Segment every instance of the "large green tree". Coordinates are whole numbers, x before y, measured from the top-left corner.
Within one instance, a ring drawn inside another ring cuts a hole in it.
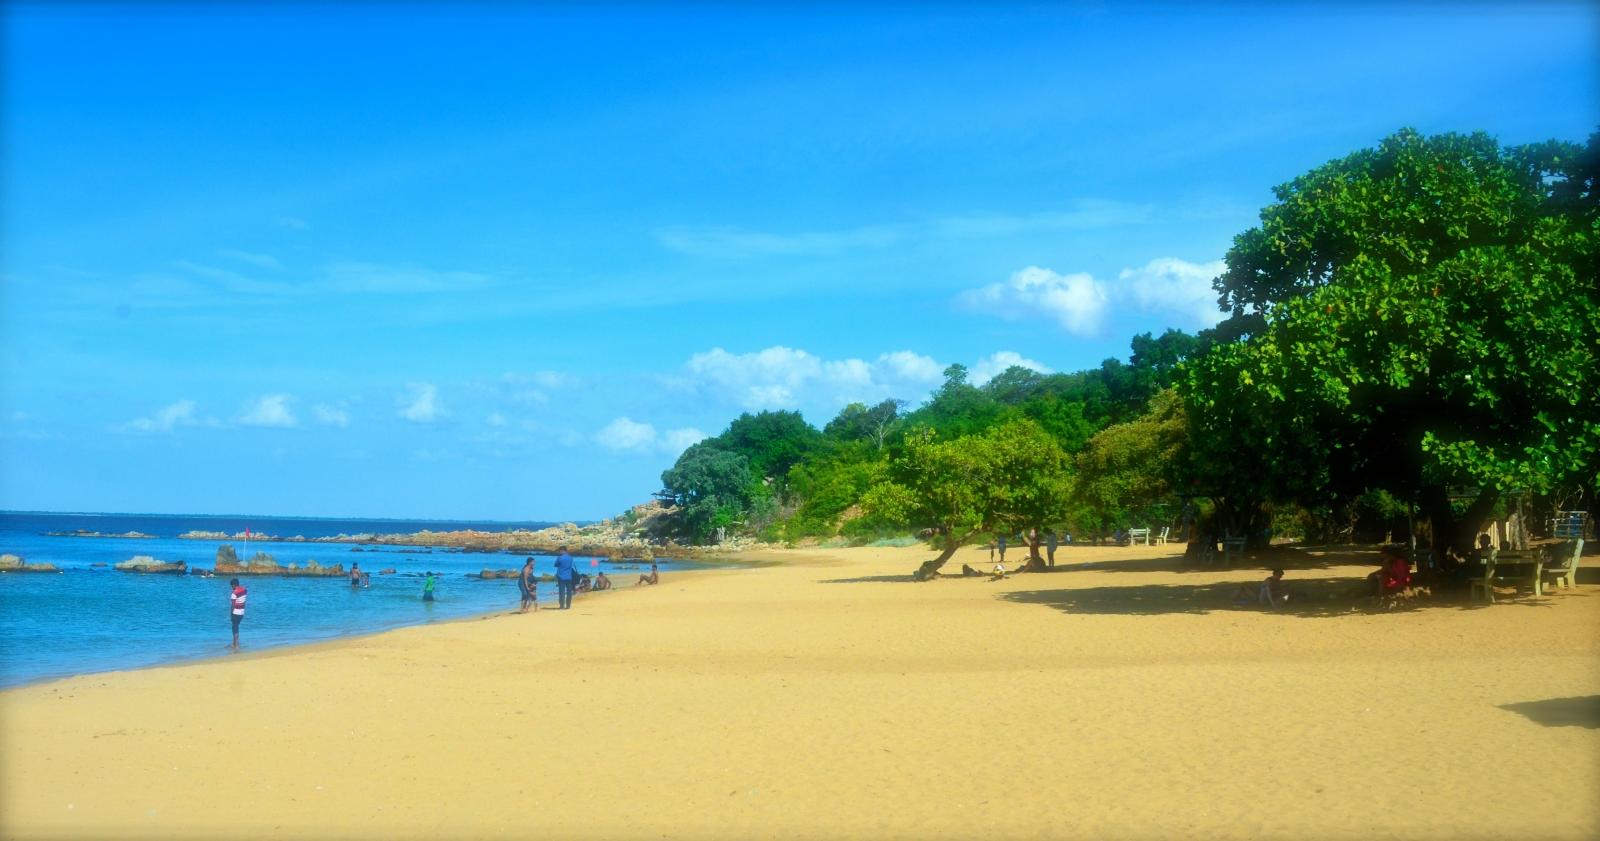
[[[1081,512],[1081,523],[1098,537],[1117,527],[1156,526],[1170,522],[1178,511],[1173,476],[1184,460],[1188,443],[1188,425],[1183,403],[1171,389],[1160,392],[1151,400],[1149,411],[1135,420],[1107,427],[1094,435],[1076,458],[1077,473],[1073,494],[1076,509]]]
[[[662,479],[665,488],[673,497],[677,512],[675,519],[679,530],[696,543],[703,543],[720,528],[727,528],[744,521],[747,513],[764,494],[765,488],[753,472],[747,456],[721,448],[712,440],[692,444],[679,458],[673,467],[663,472]]]
[[[914,575],[920,580],[933,576],[960,547],[979,533],[997,529],[1008,531],[1042,525],[1065,505],[1070,485],[1069,458],[1052,436],[1031,420],[1021,419],[995,426],[982,433],[947,440],[930,428],[915,429],[905,437],[903,453],[889,467],[889,480],[872,486],[861,500],[868,513],[886,520],[905,523],[930,535],[940,555],[922,564]]]
[[[1239,340],[1216,345],[1188,366],[1182,388],[1189,403],[1200,472],[1191,481],[1233,499],[1236,518],[1248,509],[1238,499],[1276,497],[1317,505],[1380,488],[1418,502],[1431,522],[1436,549],[1464,551],[1503,492],[1517,487],[1541,491],[1575,481],[1593,487],[1600,454],[1600,291],[1596,286],[1595,137],[1586,148],[1565,142],[1503,148],[1487,134],[1424,136],[1408,130],[1276,188],[1276,202],[1261,213],[1262,224],[1237,237],[1217,286],[1230,317],[1217,332]],[[1464,512],[1450,505],[1451,488],[1475,489]]]

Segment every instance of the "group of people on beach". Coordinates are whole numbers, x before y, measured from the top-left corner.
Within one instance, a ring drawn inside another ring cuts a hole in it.
[[[555,573],[558,590],[558,609],[570,609],[573,596],[577,593],[606,590],[613,588],[613,583],[603,570],[597,570],[594,576],[578,572],[573,558],[564,544],[560,548],[555,564]],[[537,609],[537,589],[538,579],[534,571],[534,558],[528,557],[519,575],[518,583],[521,600],[520,613],[526,613],[531,609]],[[656,564],[652,562],[650,574],[640,575],[634,586],[653,585],[659,583],[659,572]]]
[[[556,561],[556,573],[559,609],[569,609],[575,593],[606,590],[613,588],[612,579],[602,570],[597,570],[594,576],[578,573],[574,559],[565,546],[561,546]],[[230,580],[229,611],[232,633],[231,650],[238,651],[240,627],[244,616],[248,591],[236,577]],[[519,575],[518,584],[521,597],[521,614],[537,608],[537,577],[533,572],[534,558],[528,557]],[[356,564],[352,564],[349,581],[352,588],[370,587],[370,576]],[[425,602],[435,602],[436,576],[431,570],[425,576],[421,598]],[[656,564],[652,562],[649,574],[641,574],[634,586],[659,584],[659,572]]]
[[[1030,529],[1026,536],[1027,545],[1032,546],[1042,542],[1045,548],[1047,566],[1055,567],[1055,555],[1059,545],[1072,543],[1071,533],[1058,533],[1052,529],[1046,531],[1041,538],[1036,529]],[[1005,555],[1008,545],[1008,534],[996,533],[994,539],[989,545],[990,561],[995,564],[991,578],[996,581],[1009,575],[1005,565]]]

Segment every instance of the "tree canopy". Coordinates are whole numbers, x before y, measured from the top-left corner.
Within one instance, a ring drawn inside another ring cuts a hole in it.
[[[1459,546],[1476,531],[1500,492],[1519,486],[1542,492],[1563,481],[1593,482],[1600,439],[1600,299],[1595,277],[1596,237],[1592,173],[1587,187],[1574,186],[1596,145],[1551,144],[1506,149],[1484,134],[1426,137],[1404,130],[1372,148],[1325,165],[1275,190],[1278,201],[1262,212],[1262,225],[1237,236],[1216,286],[1232,315],[1225,330],[1244,339],[1217,345],[1189,366],[1183,384],[1201,447],[1199,464],[1209,464],[1214,481],[1239,494],[1319,501],[1381,488],[1424,503],[1438,542]],[[1459,523],[1449,503],[1449,487],[1477,487],[1479,494]]]

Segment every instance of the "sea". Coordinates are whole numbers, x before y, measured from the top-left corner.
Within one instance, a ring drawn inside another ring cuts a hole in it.
[[[484,522],[136,514],[0,512],[0,553],[57,566],[61,573],[0,573],[0,687],[11,687],[73,675],[154,666],[229,654],[228,578],[119,572],[110,565],[141,555],[212,569],[219,545],[230,543],[241,558],[265,550],[283,565],[314,560],[324,565],[357,563],[371,576],[368,587],[351,587],[347,578],[245,577],[249,603],[241,632],[241,651],[256,651],[517,609],[520,599],[515,579],[481,580],[475,576],[484,569],[520,569],[526,556],[411,546],[280,542],[178,539],[179,534],[196,531],[314,537],[471,529],[490,531],[545,528],[549,522]],[[637,580],[637,565],[579,556],[579,571],[605,570],[620,587]],[[106,534],[143,533],[149,538],[59,536],[81,530]],[[437,574],[434,602],[420,599],[427,572]],[[554,556],[535,555],[536,573],[554,573]],[[539,587],[540,604],[556,599],[553,583]],[[662,574],[692,565],[661,560]],[[579,594],[579,601],[604,596]]]

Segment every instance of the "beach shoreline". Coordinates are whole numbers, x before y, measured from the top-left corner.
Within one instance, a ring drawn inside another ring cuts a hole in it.
[[[1590,585],[1488,608],[1435,607],[1390,613],[1233,609],[1231,588],[1260,580],[1259,569],[1183,570],[1174,547],[1064,547],[1059,572],[908,582],[925,548],[768,550],[739,556],[748,566],[675,572],[654,588],[620,584],[607,598],[580,597],[571,611],[519,619],[500,611],[370,634],[140,669],[78,676],[0,690],[0,838],[472,837],[1266,837],[1592,837],[1600,826],[1600,717],[1588,718],[1600,695],[1600,588]],[[1369,567],[1308,554],[1288,575],[1291,586],[1359,580]],[[950,561],[988,570],[987,551],[970,546]]]

